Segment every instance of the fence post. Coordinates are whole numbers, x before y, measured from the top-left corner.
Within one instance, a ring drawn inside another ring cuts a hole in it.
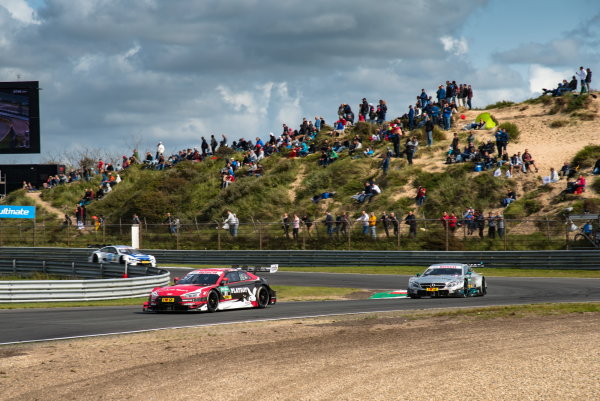
[[[32,221],[32,246],[35,247],[36,245],[36,222],[34,218]]]
[[[549,220],[547,216],[545,216],[546,224],[547,238],[549,242],[550,240],[550,227]]]
[[[353,227],[350,223],[350,221],[347,221],[347,249],[350,250],[351,250],[351,245],[352,227]]]
[[[221,231],[220,227],[217,226],[217,246],[218,250],[221,250]]]
[[[505,230],[504,228],[504,236],[503,240],[504,244],[504,249],[505,251],[507,250],[507,246],[508,228],[508,221],[506,218],[504,221]]]
[[[402,215],[400,214],[397,218],[398,229],[397,232],[397,249],[400,250],[401,244],[401,239],[402,219]]]
[[[570,246],[569,243],[570,239],[569,236],[569,232],[570,226],[569,221],[568,219],[565,225],[565,234],[566,250],[569,250]]]
[[[448,251],[449,251],[449,229],[448,222],[446,221],[444,221],[445,237],[445,250]]]
[[[263,245],[262,228],[262,223],[260,221],[256,221],[258,222],[259,232],[259,250],[261,250],[263,249]]]

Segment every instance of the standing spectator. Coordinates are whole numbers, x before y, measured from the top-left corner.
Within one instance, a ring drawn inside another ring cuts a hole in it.
[[[356,220],[357,222],[361,222],[362,226],[362,232],[365,236],[369,234],[369,217],[365,210],[361,211],[361,216],[357,219]]]
[[[444,211],[440,220],[443,226],[446,231],[449,229],[449,221],[450,217],[447,212]]]
[[[134,213],[132,219],[132,224],[135,225],[140,225],[141,223],[140,219],[137,214]]]
[[[425,200],[426,196],[426,189],[425,187],[419,186],[417,190],[416,201],[418,207],[422,206]]]
[[[315,121],[314,126],[316,130],[317,133],[320,132],[321,126],[321,118],[316,116],[315,117]]]
[[[237,217],[231,210],[227,210],[227,217],[225,221],[224,222],[223,228],[228,229],[231,236],[235,238],[238,234],[239,221]]]
[[[587,68],[586,73],[587,73],[585,81],[586,86],[588,94],[590,91],[590,86],[592,79],[592,72],[590,68]]]
[[[409,166],[413,164],[413,160],[414,154],[418,146],[418,140],[414,136],[410,138],[406,141],[405,148],[405,152]]]
[[[201,144],[202,156],[204,157],[208,153],[208,149],[209,147],[208,143],[204,137],[201,137]]]
[[[369,223],[369,228],[371,237],[374,239],[378,238],[377,237],[376,231],[376,227],[377,219],[374,212],[372,212],[369,218],[368,225]]]
[[[394,156],[397,158],[401,157],[400,156],[400,141],[401,135],[397,132],[393,132],[390,137],[391,140],[393,145],[394,151]]]
[[[307,235],[308,233],[309,238],[311,238],[311,234],[310,231],[313,223],[309,216],[305,214],[301,219],[302,223],[306,229]]]
[[[332,238],[334,233],[334,219],[330,212],[326,212],[326,216],[324,222],[326,226],[327,234],[330,238]]]
[[[166,216],[166,220],[165,218],[164,223],[168,225],[169,232],[172,234],[176,234],[177,232],[177,228],[175,222],[175,218],[170,214],[172,213],[167,213]]]
[[[344,211],[341,215],[339,234],[345,237],[349,236],[348,235],[348,226],[350,222],[348,213]]]
[[[587,76],[587,72],[582,65],[579,70],[576,73],[577,78],[580,82],[580,92],[582,93],[587,92],[586,80]]]
[[[370,108],[366,98],[363,98],[361,103],[359,107],[359,113],[363,118],[363,119],[365,122],[367,118],[369,113]]]
[[[225,134],[222,134],[222,139],[219,144],[219,148],[223,147],[227,147],[227,138]]]
[[[397,237],[399,233],[399,222],[394,212],[391,212],[388,218],[389,218],[390,223],[392,224],[394,236]]]
[[[427,118],[425,122],[425,129],[427,140],[427,145],[428,147],[432,146],[433,142],[433,132],[434,126],[433,119],[428,117]]]
[[[443,102],[441,101],[445,101],[446,97],[446,90],[445,90],[443,85],[440,85],[436,93],[437,99],[437,103],[440,104]]]
[[[496,216],[497,226],[497,232],[500,239],[501,239],[504,237],[505,229],[505,221],[503,217],[503,215],[498,213]]]
[[[282,217],[282,228],[286,239],[290,239],[289,232],[290,223],[288,214],[286,213],[284,213]]]
[[[451,123],[452,109],[449,103],[445,103],[447,104],[443,107],[443,111],[444,129],[449,131],[451,127]]]
[[[384,100],[380,100],[377,109],[377,123],[381,125],[385,121],[387,110],[387,106],[385,101]]]
[[[419,97],[419,101],[421,106],[421,108],[425,108],[427,106],[428,102],[428,98],[429,98],[424,89],[423,88]],[[412,131],[412,128],[411,129]]]
[[[409,130],[413,130],[414,129],[415,115],[415,111],[412,105],[409,105],[409,110],[408,114],[409,122]]]
[[[162,157],[165,151],[165,148],[162,142],[158,142],[156,154],[155,159],[158,159],[161,155]]]
[[[300,219],[297,214],[294,214],[294,216],[292,222],[292,231],[294,240],[298,240],[298,237],[300,225]]]
[[[473,91],[471,85],[468,85],[467,92],[467,104],[470,110],[472,109],[472,105]]]
[[[386,212],[385,210],[382,214],[382,215],[380,218],[381,223],[382,223],[385,234],[388,239],[390,237],[389,232],[389,225],[390,221],[389,217]]]
[[[416,217],[413,212],[414,211],[409,211],[408,214],[405,219],[405,224],[409,225],[409,235],[413,238],[417,237],[416,236],[417,228],[417,224]]]
[[[494,239],[495,239],[496,229],[496,217],[492,215],[494,214],[491,212],[489,212],[488,217],[488,237]]]
[[[389,152],[386,152],[383,157],[383,160],[381,166],[382,171],[384,176],[386,175],[390,165],[390,156]]]
[[[213,154],[214,155],[217,150],[218,146],[218,143],[214,135],[215,134],[211,134],[210,144],[211,150],[211,154]]]
[[[484,237],[485,219],[483,212],[476,211],[475,214],[474,218],[476,226],[478,229],[479,237],[482,238]]]
[[[454,212],[452,212],[448,220],[449,229],[453,235],[457,227],[458,221],[457,217]]]

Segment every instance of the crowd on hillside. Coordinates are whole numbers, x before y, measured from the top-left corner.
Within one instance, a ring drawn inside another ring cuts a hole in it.
[[[543,95],[550,94],[553,96],[560,96],[567,93],[571,93],[576,91],[579,83],[580,92],[581,94],[590,92],[590,85],[592,81],[592,72],[590,68],[585,69],[582,65],[572,77],[570,81],[568,81],[565,79],[560,83],[558,83],[556,89],[550,89],[542,88]]]

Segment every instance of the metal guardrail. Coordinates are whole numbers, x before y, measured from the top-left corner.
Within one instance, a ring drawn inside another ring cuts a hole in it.
[[[331,251],[299,250],[226,250],[222,251],[212,250],[145,250],[144,252],[154,255],[160,265],[177,264],[229,265],[234,264],[268,264],[277,263],[281,266],[294,267],[303,266],[423,266],[443,262],[484,263],[486,267],[497,268],[565,269],[600,270],[600,250],[506,251]],[[27,258],[47,258],[50,254],[54,260],[59,259],[65,261],[86,260],[93,250],[82,248],[0,248],[0,259],[27,254]]]
[[[0,303],[30,302],[77,301],[104,300],[137,297],[147,295],[155,287],[168,285],[170,276],[169,271],[150,267],[128,266],[128,274],[132,278],[120,278],[124,272],[124,265],[102,265],[85,262],[65,262],[34,260],[0,260],[0,273],[17,274],[27,274],[38,272],[54,275],[83,277],[94,279],[82,280],[24,280],[0,281]]]

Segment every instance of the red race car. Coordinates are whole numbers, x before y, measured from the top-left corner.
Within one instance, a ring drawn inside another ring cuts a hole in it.
[[[143,307],[143,312],[176,311],[202,311],[215,312],[219,310],[246,308],[263,308],[276,303],[276,293],[269,285],[267,280],[254,274],[256,272],[266,272],[275,273],[278,269],[278,264],[267,267],[234,266],[230,268],[211,268],[194,270],[181,279],[176,281],[173,286],[160,287],[154,288]]]

